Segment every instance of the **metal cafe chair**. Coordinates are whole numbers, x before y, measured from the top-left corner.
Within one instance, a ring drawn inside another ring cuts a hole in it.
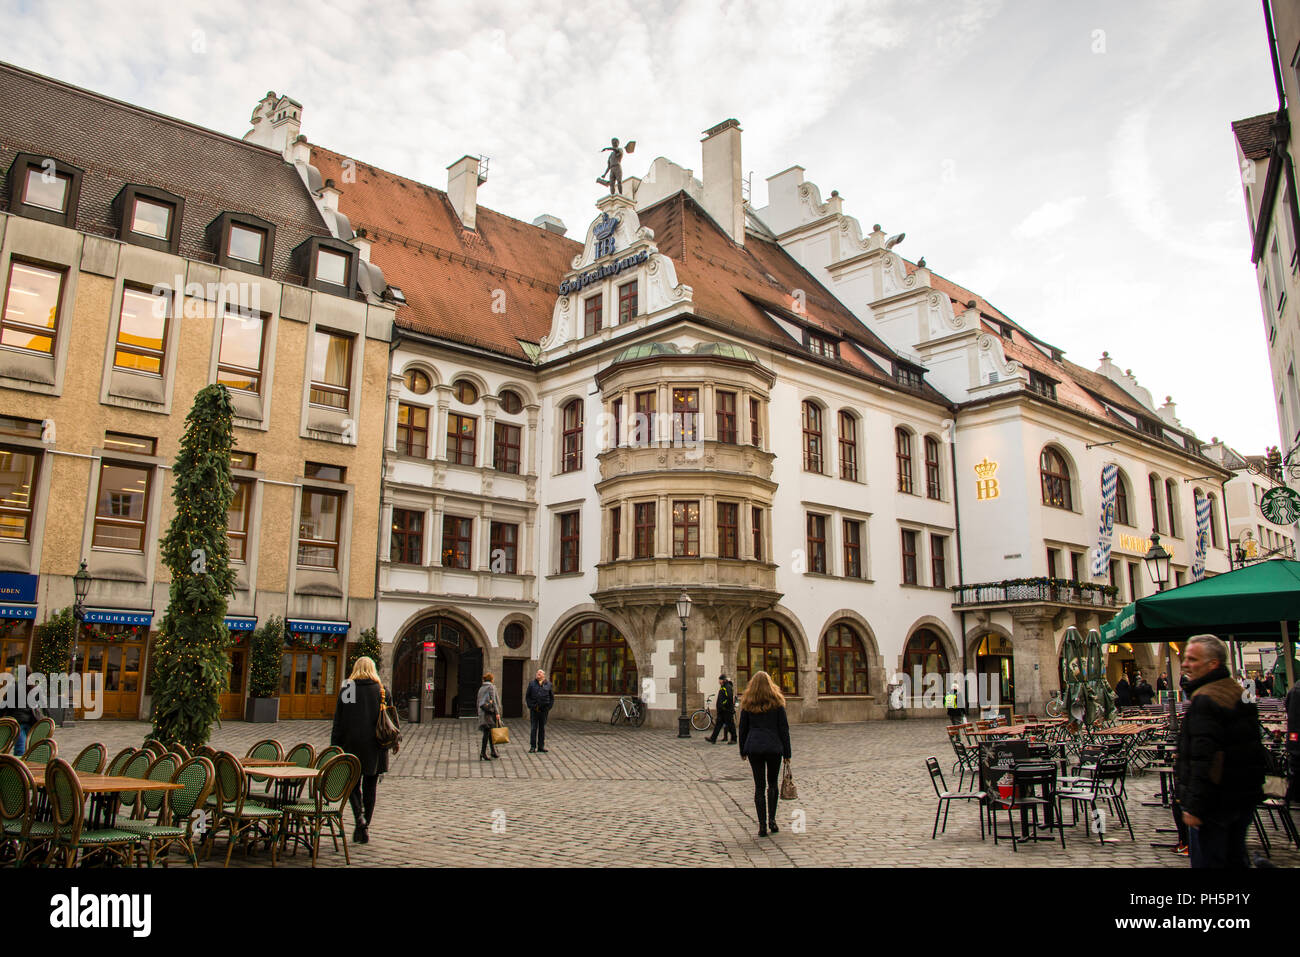
[[[1063,823],[1057,809],[1057,768],[1050,764],[1031,764],[1023,763],[1012,767],[1012,786],[1010,796],[994,796],[998,808],[1007,811],[1014,852],[1019,844],[1027,840],[1038,840],[1038,813],[1041,809],[1045,815],[1050,813],[1051,819],[1045,822],[1049,829],[1054,828],[1058,830],[1063,850],[1065,843]],[[1023,837],[1016,837],[1013,811],[1022,811],[1022,824],[1033,832]],[[996,819],[994,814],[994,837],[997,844],[998,834]]]
[[[936,838],[939,827],[939,813],[943,811],[943,829],[946,834],[946,824],[951,802],[971,800],[982,803],[986,794],[982,791],[973,791],[969,792],[961,790],[952,792],[947,789],[938,760],[933,756],[926,759],[926,766],[938,799],[934,826],[932,830],[932,840]],[[981,839],[983,842],[985,833],[982,807],[977,803],[980,819]]]

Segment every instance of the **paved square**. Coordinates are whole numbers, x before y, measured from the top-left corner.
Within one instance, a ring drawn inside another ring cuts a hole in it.
[[[675,731],[557,720],[548,726],[549,754],[528,754],[528,720],[510,720],[512,744],[500,748],[500,761],[479,762],[477,722],[448,720],[404,728],[404,745],[380,784],[370,843],[353,849],[353,863],[366,866],[840,866],[1019,867],[1070,866],[1187,868],[1187,859],[1148,844],[1171,839],[1153,829],[1173,825],[1168,810],[1141,806],[1160,788],[1155,773],[1129,778],[1129,806],[1136,842],[1123,830],[1118,843],[1104,846],[1067,827],[1065,851],[1058,842],[1024,845],[1014,852],[1008,842],[981,841],[975,807],[953,806],[946,834],[930,840],[936,802],[923,762],[927,756],[938,756],[946,775],[953,764],[942,721],[917,720],[792,726],[793,767],[800,797],[779,807],[780,834],[759,840],[754,819],[751,773],[734,746],[710,745],[702,734],[678,741]],[[212,744],[242,755],[258,739],[274,737],[287,747],[304,740],[320,748],[329,742],[329,721],[298,721],[273,724],[229,723],[215,732]],[[89,741],[104,740],[112,753],[145,740],[150,725],[138,722],[83,721],[56,733],[60,755],[69,760]],[[1300,854],[1265,820],[1275,865],[1300,866]],[[231,867],[270,867],[265,853],[246,859],[236,850]],[[325,846],[320,866],[343,866],[343,855]],[[284,861],[288,867],[308,864],[301,853]],[[1253,855],[1261,846],[1253,830],[1247,845]],[[796,830],[796,812],[803,817],[804,829]]]

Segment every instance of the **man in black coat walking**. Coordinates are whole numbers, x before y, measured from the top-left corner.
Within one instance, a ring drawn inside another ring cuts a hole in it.
[[[723,732],[725,743],[735,742],[737,735],[734,721],[735,709],[735,693],[734,686],[724,674],[719,677],[720,684],[716,708],[716,721],[713,733],[709,738],[710,743],[716,743],[719,732]]]
[[[1227,649],[1223,642],[1210,634],[1190,638],[1183,659],[1182,668],[1187,677],[1191,701],[1181,726],[1175,769],[1177,794],[1189,833],[1189,855],[1192,868],[1248,868],[1245,839],[1262,791],[1266,763],[1256,704],[1244,700],[1243,687],[1230,676],[1226,667]]]
[[[1122,674],[1114,689],[1116,702],[1117,707],[1129,707],[1131,703],[1131,687],[1125,674]]]
[[[548,714],[554,703],[553,685],[546,677],[544,670],[539,669],[526,690],[525,701],[530,713],[530,753],[548,753],[545,747],[545,731]]]
[[[1287,797],[1289,802],[1300,803],[1300,681],[1290,688],[1285,699],[1287,715],[1286,747],[1288,752],[1290,773],[1290,778]]]

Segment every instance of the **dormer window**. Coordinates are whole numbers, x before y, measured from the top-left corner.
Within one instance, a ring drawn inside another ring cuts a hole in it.
[[[348,257],[331,250],[321,249],[317,251],[315,277],[319,281],[341,286],[347,286],[348,266]]]
[[[67,174],[53,173],[29,165],[22,199],[23,203],[60,213],[66,212],[68,193],[71,183],[71,176]]]
[[[1055,400],[1057,398],[1056,393],[1056,381],[1030,369],[1028,386],[1030,390],[1047,398]]]
[[[18,153],[7,173],[10,212],[25,217],[67,227],[75,226],[82,170],[51,158],[34,154]]]
[[[805,344],[811,353],[828,358],[839,358],[838,342],[827,337],[808,331],[805,335]]]
[[[126,185],[112,203],[119,223],[119,236],[123,241],[173,254],[179,251],[180,227],[183,216],[184,198],[159,189],[136,185]]]
[[[275,238],[275,225],[265,220],[248,214],[232,212],[223,212],[208,225],[205,235],[216,254],[216,265],[223,267],[264,276],[269,276]]]
[[[294,249],[292,255],[293,271],[304,278],[306,286],[319,291],[352,298],[356,294],[357,274],[356,261],[359,252],[356,247],[339,240],[319,236],[309,238]]]
[[[919,389],[923,388],[923,374],[921,369],[898,362],[894,362],[894,379],[900,385],[906,388]]]
[[[227,253],[231,258],[260,265],[263,259],[265,240],[266,236],[264,231],[232,224],[227,247]]]
[[[170,234],[173,209],[171,205],[137,197],[134,207],[130,229],[135,233],[160,239],[167,239]]]

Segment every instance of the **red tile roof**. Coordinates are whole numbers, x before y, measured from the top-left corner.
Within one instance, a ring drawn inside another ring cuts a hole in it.
[[[111,203],[125,184],[150,185],[184,197],[180,255],[199,261],[213,262],[216,256],[205,235],[206,226],[223,211],[252,213],[277,225],[272,277],[300,282],[302,277],[290,276],[290,251],[309,236],[330,234],[296,169],[276,152],[0,62],[0,103],[6,104],[0,134],[0,175],[6,174],[18,151],[50,156],[84,170],[76,226],[82,231],[108,236],[119,234]]]
[[[691,286],[697,314],[723,324],[738,335],[785,349],[803,349],[769,313],[793,323],[827,331],[836,338],[854,341],[892,362],[898,355],[778,244],[749,233],[742,247],[733,242],[695,200],[683,190],[639,212],[640,222],[654,231],[658,250],[674,259],[679,281]],[[840,348],[841,361],[819,360],[851,369],[870,379],[902,388],[891,376],[844,345]],[[922,392],[933,401],[946,401],[927,384]],[[795,313],[795,293],[801,289],[801,313]]]
[[[1249,159],[1258,160],[1268,156],[1272,146],[1272,126],[1277,114],[1272,112],[1236,121],[1230,124],[1244,155]]]
[[[462,226],[445,192],[314,145],[311,163],[342,192],[338,206],[357,231],[364,229],[373,243],[370,260],[382,269],[389,284],[401,288],[408,304],[398,309],[396,323],[401,328],[475,346],[516,358],[526,357],[518,341],[537,342],[549,332],[560,281],[583,244],[479,205],[475,231]],[[351,162],[345,179],[343,162]]]

